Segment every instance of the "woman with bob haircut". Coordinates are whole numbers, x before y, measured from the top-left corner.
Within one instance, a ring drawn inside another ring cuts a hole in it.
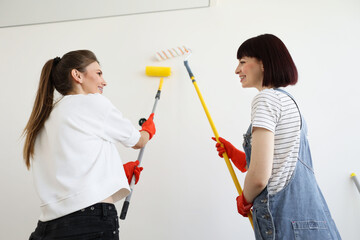
[[[244,137],[243,147],[245,152],[240,151],[225,139],[219,137],[220,143],[215,144],[221,158],[225,150],[236,167],[243,172],[247,171],[242,195],[236,198],[238,211],[242,216],[247,217],[252,207],[255,236],[257,240],[264,239],[341,239],[324,198],[315,179],[311,155],[307,138],[307,125],[294,98],[284,90],[278,88],[296,84],[298,80],[297,69],[284,43],[276,36],[269,34],[264,34],[247,40],[240,46],[237,52],[238,65],[235,71],[239,76],[243,88],[256,88],[259,92],[252,100],[251,123]]]
[[[66,239],[70,240],[91,239],[119,239],[119,227],[117,213],[114,203],[123,198],[130,193],[129,184],[134,174],[137,183],[142,168],[138,166],[140,161],[128,162],[123,165],[115,144],[120,143],[127,147],[138,149],[144,147],[156,131],[152,113],[139,132],[106,97],[102,95],[104,87],[108,84],[103,77],[103,73],[95,54],[88,50],[79,50],[66,53],[62,58],[58,57],[48,60],[43,67],[33,109],[24,131],[25,141],[23,154],[27,168],[32,168],[34,183],[41,202],[40,207],[40,216],[36,229],[30,236],[29,240]],[[63,97],[58,101],[54,101],[54,93],[56,89]]]

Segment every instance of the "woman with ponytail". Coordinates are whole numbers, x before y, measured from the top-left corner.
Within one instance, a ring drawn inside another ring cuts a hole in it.
[[[137,182],[142,168],[138,167],[139,161],[129,162],[123,165],[115,145],[118,141],[125,146],[137,149],[144,147],[156,132],[152,113],[139,132],[109,100],[102,95],[103,89],[107,84],[102,75],[102,71],[96,56],[89,50],[70,51],[61,58],[57,57],[46,62],[41,73],[38,90],[32,112],[24,131],[25,141],[23,155],[27,168],[32,170],[36,189],[41,201],[40,208],[40,215],[37,227],[31,235],[30,240],[45,239],[119,239],[117,212],[114,203],[125,197],[130,192],[129,184],[134,174]],[[54,102],[54,89],[63,96],[59,101]]]

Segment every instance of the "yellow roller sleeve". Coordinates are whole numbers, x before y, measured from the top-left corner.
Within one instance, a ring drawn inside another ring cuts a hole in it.
[[[166,77],[171,75],[171,68],[169,67],[163,67],[151,66],[147,66],[145,70],[146,75],[149,76],[162,77]]]

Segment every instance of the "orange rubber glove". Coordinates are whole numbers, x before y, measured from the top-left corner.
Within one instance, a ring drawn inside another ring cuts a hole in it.
[[[248,217],[248,214],[253,205],[252,203],[248,203],[243,194],[242,194],[236,198],[237,203],[237,207],[239,214],[240,214],[245,217]]]
[[[123,164],[124,169],[126,176],[128,180],[128,182],[130,185],[133,175],[135,175],[135,183],[136,185],[139,179],[140,175],[140,174],[143,169],[143,167],[138,167],[139,163],[140,164],[138,160],[137,160],[133,162],[128,162],[125,164]]]
[[[145,131],[149,133],[149,141],[153,136],[154,134],[155,136],[156,130],[155,125],[153,121],[154,113],[152,113],[147,120],[143,123],[142,128],[140,131],[141,133],[141,131]]]
[[[241,151],[234,147],[231,143],[220,137],[219,136],[219,140],[223,145],[225,147],[222,147],[220,143],[216,143],[216,146],[219,156],[223,158],[223,154],[226,150],[226,152],[228,156],[232,161],[237,168],[242,172],[246,172],[247,171],[246,166],[247,165],[246,161],[246,157],[245,153]],[[215,141],[217,140],[213,137],[211,138]]]

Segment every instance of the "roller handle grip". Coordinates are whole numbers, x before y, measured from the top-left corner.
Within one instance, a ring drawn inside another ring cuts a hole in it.
[[[146,122],[144,121],[148,120],[145,118],[141,118],[138,123],[140,127],[141,126]]]
[[[128,209],[130,202],[128,201],[124,201],[120,217],[120,219],[124,220],[126,217]]]
[[[156,99],[160,99],[161,90],[158,90],[156,96],[155,97]]]
[[[194,79],[194,75],[191,70],[190,68],[187,60],[185,60],[184,63],[185,66],[191,79],[193,80]]]

